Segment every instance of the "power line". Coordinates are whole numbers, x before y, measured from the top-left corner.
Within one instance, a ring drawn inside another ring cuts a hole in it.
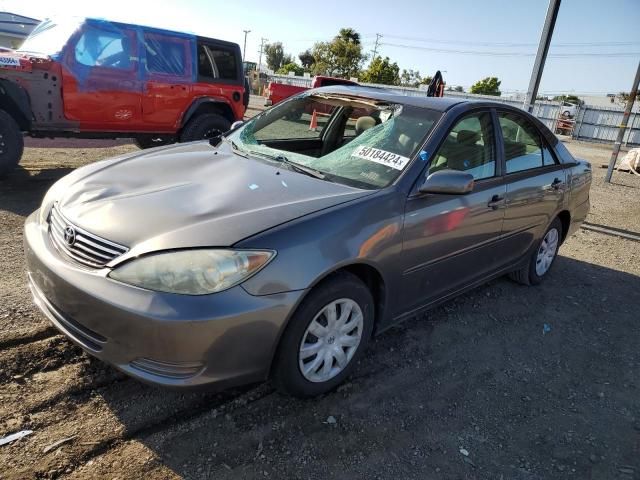
[[[494,42],[483,42],[469,41],[449,40],[425,38],[406,36],[393,35],[385,34],[384,36],[388,38],[421,42],[440,44],[479,46],[504,47],[530,47],[537,46],[537,43]],[[553,44],[553,47],[574,47],[587,46],[592,47],[599,46],[623,46],[640,45],[640,41],[612,41],[610,42],[578,42]]]
[[[389,43],[385,42],[380,44],[385,46],[392,47],[435,52],[440,53],[486,56],[507,57],[532,57],[536,55],[535,53],[525,52],[503,52],[489,51],[467,50],[446,49],[438,48],[424,47],[412,45]],[[549,57],[561,58],[578,57],[598,57],[602,56],[609,57],[621,57],[640,56],[640,52],[586,52],[582,53],[562,53],[549,55]]]

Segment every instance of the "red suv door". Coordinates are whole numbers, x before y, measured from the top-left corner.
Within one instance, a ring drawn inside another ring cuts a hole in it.
[[[112,131],[128,131],[135,130],[141,122],[141,101],[142,83],[139,77],[138,43],[135,30],[115,24],[104,22],[87,22],[74,37],[65,51],[63,59],[65,70],[63,77],[63,99],[66,119],[79,121],[81,130]]]
[[[145,125],[144,130],[156,132],[173,132],[177,130],[182,115],[188,107],[191,99],[191,85],[195,80],[195,38],[191,36],[152,31],[143,29],[143,59],[144,94],[142,100],[142,115]]]

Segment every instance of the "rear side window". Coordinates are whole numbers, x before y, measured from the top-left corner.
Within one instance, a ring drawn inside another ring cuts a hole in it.
[[[132,38],[123,31],[107,31],[92,27],[88,27],[77,41],[75,48],[75,58],[77,62],[83,65],[91,67],[101,67],[121,69],[130,69],[132,66],[131,62],[132,50]]]
[[[504,141],[506,169],[507,174],[538,168],[543,166],[543,149],[540,134],[535,126],[525,118],[518,114],[499,112],[499,122]],[[554,158],[550,156],[552,164]]]
[[[227,80],[236,80],[238,75],[238,66],[235,48],[215,45],[209,45],[198,43],[198,74],[201,79],[206,81]]]
[[[189,46],[189,41],[185,39],[170,37],[163,35],[144,32],[144,45],[146,60],[146,69],[147,73],[175,76],[183,76],[188,75],[187,60],[187,54]]]

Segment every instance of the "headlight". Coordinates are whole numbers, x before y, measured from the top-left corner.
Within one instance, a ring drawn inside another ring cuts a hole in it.
[[[191,295],[199,295],[215,293],[232,287],[242,282],[265,266],[276,254],[272,251],[257,251],[202,249],[194,249],[152,254],[128,262],[110,272],[108,276],[115,280],[150,290]]]

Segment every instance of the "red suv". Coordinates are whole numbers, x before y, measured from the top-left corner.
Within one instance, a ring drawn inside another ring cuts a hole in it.
[[[61,21],[45,21],[36,28],[17,52],[0,53],[0,176],[18,165],[23,149],[23,133],[35,137],[132,138],[142,148],[178,141],[182,142],[208,138],[228,130],[233,122],[242,120],[248,101],[248,92],[243,75],[240,49],[237,44],[188,34],[95,19],[77,19]]]

